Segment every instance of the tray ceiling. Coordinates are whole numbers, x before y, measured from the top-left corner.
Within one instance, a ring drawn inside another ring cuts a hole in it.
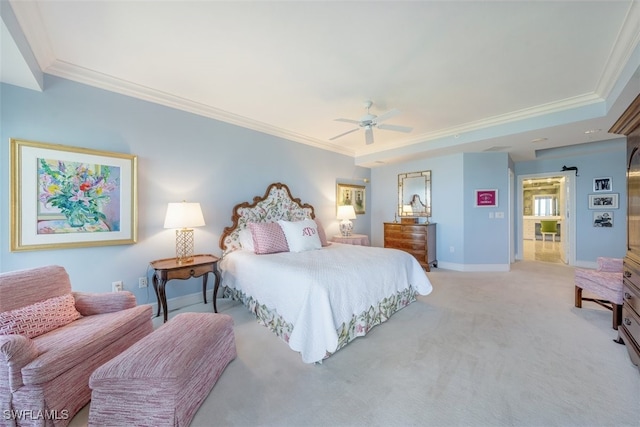
[[[640,90],[638,82],[640,17],[638,1],[347,1],[333,2],[299,1],[160,1],[49,1],[10,1],[11,11],[3,5],[2,82],[38,88],[23,48],[7,21],[12,13],[42,72],[156,102],[285,138],[354,156],[358,164],[370,166],[404,159],[466,151],[506,151],[517,161],[533,159],[543,152],[576,144],[604,141],[618,137],[605,132]],[[372,113],[378,115],[395,107],[402,112],[384,123],[414,128],[409,134],[374,128],[375,144],[365,145],[363,129],[330,141],[354,126],[333,119],[363,117],[365,100],[373,100]]]

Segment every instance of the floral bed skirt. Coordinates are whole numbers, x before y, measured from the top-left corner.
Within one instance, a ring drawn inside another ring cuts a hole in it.
[[[376,306],[372,306],[367,310],[357,315],[354,315],[348,323],[344,323],[337,329],[338,339],[337,351],[359,336],[364,336],[375,326],[388,320],[394,313],[407,306],[416,300],[417,291],[411,286],[389,297],[385,298]],[[224,287],[223,297],[242,302],[252,312],[256,315],[258,322],[269,328],[279,337],[288,343],[293,329],[294,325],[284,320],[275,309],[270,309],[261,304],[252,297],[246,295],[242,292],[232,288]],[[325,359],[333,353],[327,352]]]

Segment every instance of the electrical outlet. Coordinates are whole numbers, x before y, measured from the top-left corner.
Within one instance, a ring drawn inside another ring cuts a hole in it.
[[[116,281],[112,282],[112,291],[114,292],[118,292],[123,291],[123,282],[121,281]]]
[[[454,246],[450,246],[450,252],[453,253],[455,252],[455,250]]]
[[[146,288],[148,285],[148,281],[147,277],[140,277],[139,280],[139,288]]]

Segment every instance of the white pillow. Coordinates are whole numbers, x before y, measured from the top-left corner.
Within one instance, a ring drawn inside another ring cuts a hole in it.
[[[307,219],[305,220],[292,222],[280,220],[278,222],[284,233],[289,247],[289,252],[299,252],[323,248],[322,247],[318,232],[317,225],[314,220]]]
[[[250,251],[255,252],[253,240],[253,237],[250,228],[246,228],[241,230],[238,234],[239,234],[239,241],[242,248]]]

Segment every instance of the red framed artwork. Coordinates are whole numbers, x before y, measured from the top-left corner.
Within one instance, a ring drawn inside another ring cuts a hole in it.
[[[498,189],[483,189],[481,190],[475,190],[475,207],[498,207]]]

